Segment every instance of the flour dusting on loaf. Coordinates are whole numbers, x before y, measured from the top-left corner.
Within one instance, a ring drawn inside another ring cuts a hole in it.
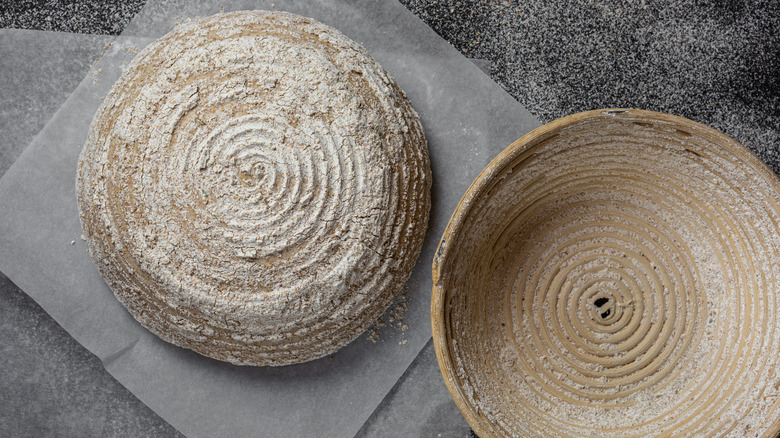
[[[140,52],[105,99],[95,117],[79,162],[77,192],[81,219],[91,255],[114,294],[140,323],[163,339],[214,358],[244,365],[273,366],[304,362],[332,353],[357,337],[382,314],[409,277],[421,249],[429,215],[431,176],[426,142],[418,116],[397,84],[363,48],[334,29],[302,16],[280,12],[247,11],[222,14],[185,23]]]

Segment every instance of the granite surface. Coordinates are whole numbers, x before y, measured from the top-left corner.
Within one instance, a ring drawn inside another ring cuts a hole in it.
[[[0,367],[2,374],[0,382],[0,437],[175,437],[181,435],[146,406],[105,371],[100,360],[80,345],[34,302],[3,275],[0,274]]]
[[[769,0],[612,0],[603,2],[550,0],[504,1],[453,0],[400,0],[465,55],[492,61],[491,77],[544,123],[580,111],[610,107],[624,107],[654,110],[686,117],[721,130],[752,150],[780,174],[780,17],[780,2]]]
[[[506,1],[400,0],[465,55],[472,58],[521,103],[544,122],[579,111],[603,107],[631,107],[656,110],[684,116],[720,129],[756,152],[777,174],[780,169],[780,6],[776,1],[669,0],[649,2],[640,0],[603,2],[550,0]],[[88,353],[27,296],[0,273],[0,419],[0,436],[178,436],[176,432],[107,374],[95,357]],[[0,4],[0,36],[0,131],[0,177],[84,76],[110,36],[119,33],[145,3],[141,0],[109,2],[89,1],[68,2],[27,0]],[[447,399],[430,342],[361,430],[359,436],[469,436],[468,428],[451,401]]]
[[[131,0],[109,1],[89,0],[85,1],[73,0],[8,0],[0,3],[0,27],[9,28],[43,30],[72,33],[91,34],[118,35],[131,19],[140,11],[146,0]]]

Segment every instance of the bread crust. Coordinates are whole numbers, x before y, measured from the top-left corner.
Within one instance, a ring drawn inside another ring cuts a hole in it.
[[[388,73],[360,46],[336,30],[308,18],[282,12],[244,11],[221,14],[185,23],[141,51],[114,86],[96,114],[78,164],[77,193],[82,226],[93,261],[117,298],[141,324],[164,340],[210,357],[240,365],[275,366],[304,362],[333,353],[360,335],[382,314],[409,277],[421,249],[429,217],[431,176],[427,145],[420,120],[405,95]]]

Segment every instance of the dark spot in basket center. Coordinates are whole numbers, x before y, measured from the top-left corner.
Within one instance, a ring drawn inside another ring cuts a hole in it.
[[[608,324],[607,320],[613,315],[615,310],[614,308],[616,304],[612,296],[604,296],[603,294],[599,294],[593,299],[592,303],[593,307],[592,314],[597,323]]]

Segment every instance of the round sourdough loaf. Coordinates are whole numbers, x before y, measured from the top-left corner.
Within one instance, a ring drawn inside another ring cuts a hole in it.
[[[243,365],[274,366],[304,362],[332,353],[357,337],[382,314],[409,277],[421,249],[429,215],[431,176],[426,142],[418,116],[395,81],[362,47],[332,28],[307,18],[282,12],[246,11],[218,15],[185,23],[140,52],[105,99],[95,117],[78,165],[77,192],[82,226],[94,262],[118,299],[140,323],[164,340],[216,359]]]

